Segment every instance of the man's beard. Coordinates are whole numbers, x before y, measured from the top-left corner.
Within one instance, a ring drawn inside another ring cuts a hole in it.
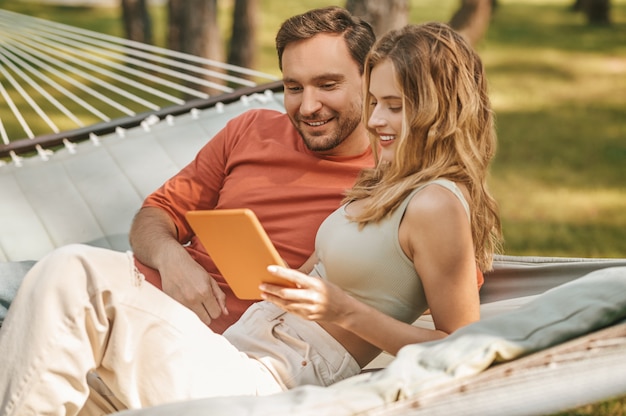
[[[303,139],[305,144],[309,150],[316,152],[330,151],[338,146],[349,136],[350,136],[359,125],[361,121],[359,112],[359,117],[350,117],[346,119],[337,119],[338,121],[337,128],[327,134],[316,136],[317,135],[305,134],[300,128],[298,130]]]

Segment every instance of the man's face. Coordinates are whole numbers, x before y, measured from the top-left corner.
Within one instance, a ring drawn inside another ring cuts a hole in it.
[[[361,121],[362,92],[361,87],[361,77],[358,64],[352,59],[342,36],[325,34],[319,34],[310,39],[291,43],[284,50],[282,60],[285,97],[284,101],[287,113],[309,149],[327,155],[345,156],[359,154],[369,145]]]

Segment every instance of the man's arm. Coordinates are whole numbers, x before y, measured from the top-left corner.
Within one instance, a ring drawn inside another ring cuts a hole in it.
[[[212,320],[223,314],[228,314],[225,304],[226,297],[212,277],[194,260],[177,240],[177,229],[172,220],[164,210],[154,207],[143,207],[136,215],[132,224],[129,237],[135,257],[144,264],[159,271],[164,292],[196,313],[205,324],[209,325]]]

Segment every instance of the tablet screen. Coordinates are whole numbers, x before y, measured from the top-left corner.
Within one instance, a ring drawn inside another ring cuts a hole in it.
[[[272,275],[266,270],[269,265],[285,265],[253,211],[249,209],[220,209],[212,210],[189,211],[186,215],[187,220],[201,242],[236,296],[241,299],[261,299],[258,286],[263,282],[294,287],[293,283]]]

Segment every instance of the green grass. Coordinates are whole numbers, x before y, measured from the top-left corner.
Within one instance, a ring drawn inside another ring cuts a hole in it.
[[[500,0],[486,37],[477,47],[485,63],[497,120],[499,147],[490,178],[490,185],[500,204],[505,237],[505,253],[515,255],[606,257],[626,257],[626,0],[613,0],[612,25],[608,27],[588,27],[582,15],[568,10],[573,0]],[[118,9],[75,8],[44,6],[12,0],[0,0],[1,8],[120,36],[122,32]],[[279,75],[273,42],[276,29],[286,17],[314,7],[346,3],[316,0],[290,1],[261,0],[259,4],[260,20],[258,70]],[[459,3],[455,0],[412,0],[411,22],[447,21]],[[626,415],[626,400],[616,400],[581,408],[561,415]],[[157,44],[163,47],[165,35],[164,9],[152,9]],[[222,9],[221,20],[225,39],[228,33],[229,9]]]
[[[614,2],[612,27],[589,27],[582,16],[568,11],[569,2],[559,1],[536,3],[504,1],[496,13],[488,34],[479,47],[487,68],[498,125],[499,151],[493,166],[491,185],[501,205],[506,242],[505,249],[509,254],[624,257],[626,253],[626,126],[624,120],[626,109],[626,8],[624,2]]]
[[[621,400],[611,400],[595,404],[582,406],[582,407],[568,411],[559,413],[551,416],[626,416],[626,399]]]

